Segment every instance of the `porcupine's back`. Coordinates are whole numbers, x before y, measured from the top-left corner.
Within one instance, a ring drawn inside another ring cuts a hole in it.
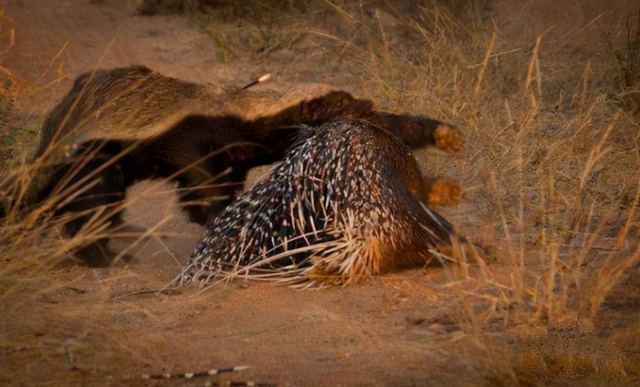
[[[421,202],[425,194],[418,168],[408,148],[392,135],[360,121],[335,121],[301,131],[298,141],[287,154],[284,160],[273,168],[266,178],[244,193],[222,213],[209,223],[203,239],[197,246],[187,267],[175,281],[176,286],[193,281],[209,282],[218,271],[242,273],[244,268],[257,275],[263,273],[268,276],[303,276],[298,278],[339,276],[348,282],[365,275],[375,275],[395,267],[424,261],[431,249],[452,243],[453,227],[444,219]]]

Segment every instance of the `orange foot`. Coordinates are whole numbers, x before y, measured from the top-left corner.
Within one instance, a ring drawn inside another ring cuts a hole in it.
[[[458,184],[448,180],[436,180],[429,186],[428,199],[428,204],[436,206],[458,206],[464,198],[465,194],[462,189]]]
[[[445,124],[441,124],[436,128],[435,133],[436,146],[440,149],[445,150],[451,152],[458,152],[464,150],[464,138],[460,130],[454,126]]]

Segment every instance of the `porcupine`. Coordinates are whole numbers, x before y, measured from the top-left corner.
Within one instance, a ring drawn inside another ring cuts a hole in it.
[[[239,196],[236,201],[206,225],[205,233],[184,270],[173,282],[173,286],[181,286],[193,281],[204,283],[211,282],[219,272],[235,275],[252,274],[255,278],[286,277],[293,281],[311,279],[320,282],[332,277],[342,282],[354,281],[364,276],[375,275],[400,267],[425,264],[437,249],[457,260],[463,259],[459,239],[450,223],[426,205],[430,197],[410,149],[430,144],[454,151],[462,149],[462,139],[458,130],[435,120],[418,117],[379,114],[368,116],[366,121],[345,120],[328,122],[301,130],[297,141],[265,178]]]
[[[124,199],[126,188],[138,180],[169,178],[178,182],[180,188],[187,191],[180,199],[192,220],[202,224],[232,201],[248,170],[256,165],[269,164],[281,158],[294,137],[290,125],[371,109],[371,102],[364,100],[357,100],[348,93],[321,84],[304,84],[279,99],[244,90],[226,89],[213,85],[188,83],[164,76],[141,65],[110,70],[100,70],[79,76],[69,93],[52,111],[43,125],[41,141],[35,156],[43,165],[36,174],[23,200],[25,206],[40,203],[48,197],[59,197],[62,201],[54,204],[55,214],[61,214],[69,211],[86,213],[66,223],[64,231],[67,236],[74,236],[96,212],[92,210],[103,205],[110,206],[104,218],[114,227],[122,227],[120,202]],[[77,250],[76,255],[91,266],[107,266],[113,255],[106,248],[106,238]],[[68,203],[63,202],[84,184],[84,191]]]

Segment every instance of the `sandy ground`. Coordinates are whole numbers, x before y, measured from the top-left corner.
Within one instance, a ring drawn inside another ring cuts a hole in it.
[[[427,268],[370,280],[357,285],[316,291],[300,291],[265,284],[241,283],[214,287],[201,292],[191,288],[169,295],[153,292],[164,288],[185,264],[202,231],[177,210],[172,186],[144,183],[132,188],[130,196],[142,198],[128,208],[125,217],[132,223],[149,228],[163,221],[160,233],[165,237],[153,237],[136,251],[134,262],[103,270],[72,267],[53,271],[44,278],[20,279],[23,298],[5,293],[18,279],[2,278],[0,377],[1,385],[202,385],[205,381],[228,380],[229,376],[196,381],[163,381],[121,380],[122,374],[198,371],[247,364],[252,368],[232,376],[235,380],[252,380],[284,386],[491,386],[495,385],[638,386],[640,361],[638,322],[640,297],[627,295],[607,304],[611,313],[601,317],[574,319],[570,326],[560,325],[551,330],[516,317],[517,304],[496,306],[492,299],[468,295],[496,293],[481,282],[478,269],[472,269],[470,280],[460,283],[449,282],[440,268]],[[26,120],[36,128],[46,113],[70,88],[73,78],[91,69],[143,64],[167,75],[191,81],[243,85],[266,72],[274,73],[274,82],[266,86],[281,91],[300,81],[335,82],[336,73],[341,73],[340,84],[357,94],[363,83],[358,74],[344,73],[356,65],[335,60],[321,48],[303,44],[297,53],[287,50],[262,57],[250,51],[253,47],[230,47],[231,60],[221,65],[218,45],[189,18],[175,15],[136,16],[124,0],[18,0],[5,4],[4,28],[15,28],[15,43],[2,62],[20,76],[42,86],[35,99],[17,102],[16,109],[28,116]],[[463,161],[420,150],[417,155],[424,169],[434,168],[454,178]],[[463,204],[460,208],[442,210],[471,237],[481,237],[481,223],[467,216],[471,211]],[[562,361],[584,371],[568,375],[562,371]],[[628,287],[638,289],[640,280],[630,277]],[[509,276],[498,267],[492,268],[496,275]],[[123,249],[127,244],[116,240],[113,247]],[[61,74],[69,76],[56,82]]]

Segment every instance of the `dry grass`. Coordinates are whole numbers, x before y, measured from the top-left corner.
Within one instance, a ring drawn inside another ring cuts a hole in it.
[[[296,9],[278,8],[260,1],[242,12],[226,6],[207,10],[194,18],[217,43],[220,62],[232,64],[250,60],[257,64],[249,70],[259,75],[266,68],[280,75],[309,81],[285,64],[292,59],[302,64],[307,57],[316,80],[345,85],[385,109],[444,118],[459,125],[467,136],[466,154],[452,161],[430,151],[417,152],[425,173],[456,178],[467,191],[465,203],[445,214],[476,246],[482,267],[473,267],[466,280],[447,282],[438,277],[428,292],[441,312],[426,312],[429,328],[446,333],[447,340],[458,345],[456,351],[441,349],[445,357],[453,355],[488,385],[546,385],[588,378],[604,384],[613,380],[630,385],[640,377],[639,326],[624,314],[638,316],[638,268],[640,264],[638,217],[640,154],[637,102],[640,68],[638,41],[640,7],[631,2],[616,2],[610,9],[582,9],[584,20],[574,27],[545,25],[544,11],[554,14],[553,3],[542,0],[526,6],[536,8],[530,13],[516,11],[503,1],[473,1],[445,6],[435,0],[402,4],[384,1],[360,3],[327,1]],[[30,301],[69,286],[70,276],[82,276],[73,270],[58,277],[47,274],[71,249],[106,235],[106,225],[96,221],[71,240],[58,235],[62,219],[47,218],[46,211],[65,198],[57,196],[27,214],[14,206],[38,165],[23,165],[25,140],[15,147],[5,147],[0,198],[8,215],[0,221],[2,258],[0,269],[2,297],[10,313],[28,306]],[[10,129],[21,125],[20,116],[7,108],[30,89],[16,80],[13,70],[0,67],[4,88],[0,97],[3,140],[13,135]],[[83,313],[99,315],[110,309],[108,292],[96,292]],[[150,353],[152,347],[142,345],[131,363],[165,364]],[[422,297],[425,289],[417,282],[396,277],[381,280],[384,287],[396,281]],[[3,30],[0,56],[13,45],[13,30]],[[122,267],[109,280],[112,285],[135,274]],[[169,275],[144,282],[160,287]],[[145,236],[163,243],[154,228]],[[125,318],[134,311],[125,310],[112,319]],[[14,348],[18,344],[6,342],[2,348]],[[20,300],[15,294],[34,295]],[[155,311],[146,318],[158,318]]]

